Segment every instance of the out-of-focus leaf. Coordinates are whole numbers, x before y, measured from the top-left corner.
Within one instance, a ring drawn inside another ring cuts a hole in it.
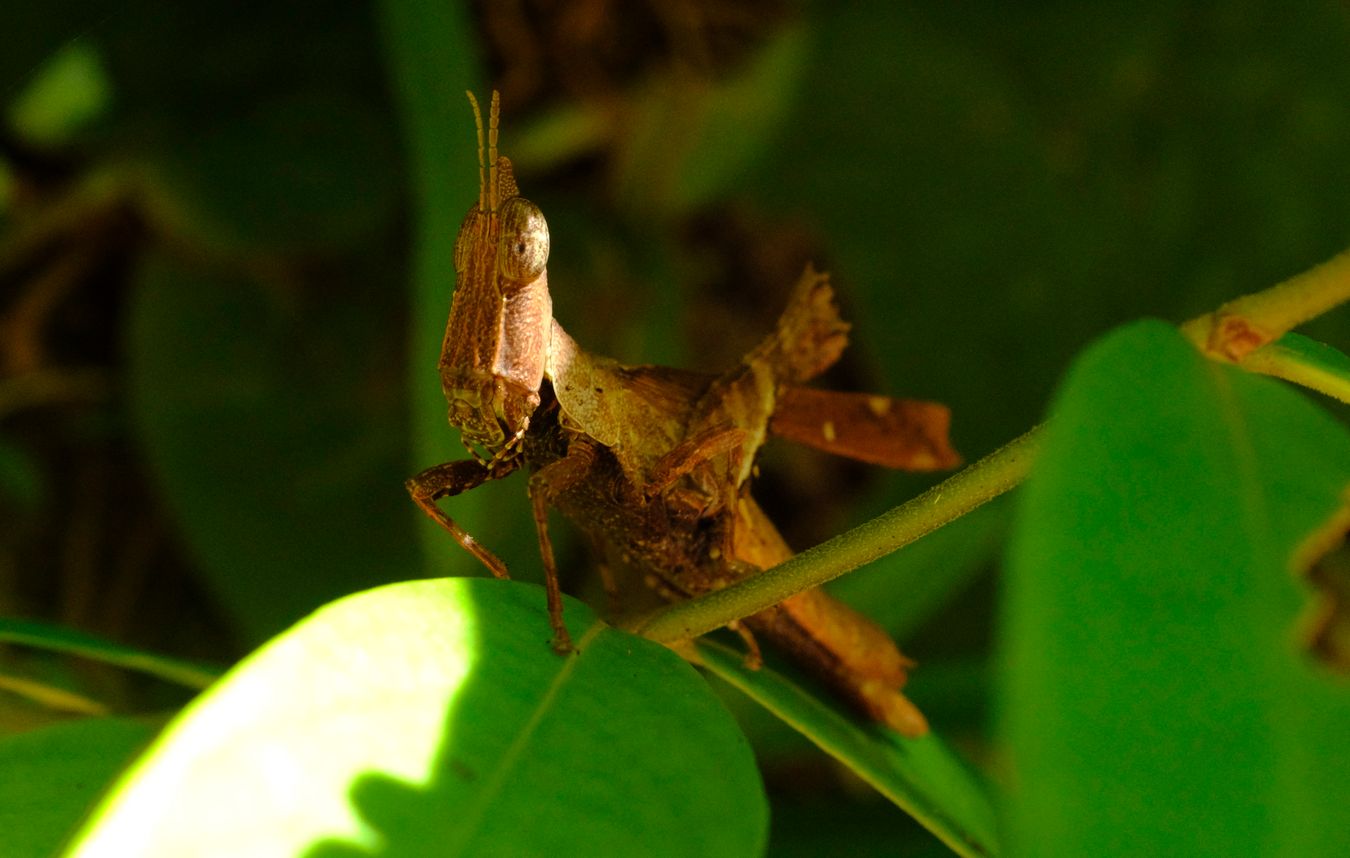
[[[292,0],[286,3],[242,4],[228,0],[201,0],[189,6],[170,0],[137,0],[134,8],[122,8],[92,28],[90,36],[99,46],[118,94],[119,112],[140,137],[126,141],[132,146],[160,146],[231,117],[247,117],[253,107],[292,93],[342,94],[372,106],[381,102],[386,92],[370,5],[362,0]],[[314,139],[316,147],[334,141]]]
[[[40,506],[47,496],[48,488],[41,473],[32,459],[24,450],[0,437],[0,499],[30,511]]]
[[[409,504],[404,488],[404,404],[397,385],[397,347],[384,340],[396,327],[387,294],[378,288],[343,288],[343,301],[297,297],[234,273],[182,265],[160,258],[146,262],[131,307],[128,348],[132,415],[164,493],[212,588],[248,637],[261,640],[329,599],[382,582],[383,576],[411,577],[418,567]]]
[[[12,204],[13,186],[13,178],[7,163],[0,159],[0,228],[9,228],[8,214]]]
[[[829,264],[844,302],[854,305],[855,340],[875,353],[885,368],[887,386],[908,396],[937,399],[953,406],[954,441],[965,454],[977,456],[1030,425],[1053,372],[1072,354],[1071,330],[1083,337],[1112,318],[1101,302],[1069,299],[1063,290],[1085,288],[1085,261],[1101,249],[1103,224],[1068,192],[1047,160],[1028,101],[994,59],[927,26],[913,8],[884,2],[818,6],[798,99],[772,155],[745,179],[768,209],[818,225],[828,239]],[[1072,329],[1058,316],[1072,306]]]
[[[129,719],[84,719],[0,738],[0,810],[0,830],[4,830],[4,854],[9,858],[47,858],[59,852],[97,797],[132,755],[154,735],[155,729],[142,722]]]
[[[845,853],[852,858],[952,858],[952,850],[881,796],[848,790],[818,790],[804,796],[776,795],[767,854],[777,858],[815,858],[819,856]]]
[[[1344,247],[1350,183],[1350,102],[1334,94],[1350,88],[1350,66],[1343,61],[1350,22],[1335,3],[1259,5],[1263,13],[1236,16],[1217,8],[1202,12],[1162,3],[1097,6],[1062,4],[1009,14],[976,4],[899,4],[876,2],[810,5],[810,50],[795,108],[768,158],[744,178],[766,209],[819,226],[826,240],[842,299],[860,303],[855,341],[878,357],[894,389],[952,404],[954,439],[964,453],[975,458],[1035,422],[1058,371],[1081,345],[1120,320],[1145,315],[1186,318],[1314,264]]]
[[[569,855],[575,854],[748,855],[762,849],[767,821],[762,787],[746,742],[700,677],[668,649],[603,627],[582,604],[569,600],[566,614],[580,652],[562,657],[551,651],[543,594],[537,587],[484,579],[446,579],[388,586],[331,604],[248,658],[189,707],[121,781],[84,832],[73,855],[284,855],[335,856],[457,854]]]
[[[1005,716],[1015,770],[1011,822],[1020,852],[1042,855],[1125,854],[1235,855],[1240,854],[1341,855],[1350,821],[1342,785],[1350,759],[1350,694],[1316,669],[1293,635],[1304,595],[1293,574],[1307,542],[1343,510],[1350,484],[1350,433],[1284,385],[1204,360],[1170,325],[1144,321],[1121,329],[1092,347],[1076,362],[1059,394],[1035,471],[1021,494],[1014,531],[1005,620]]]
[[[807,37],[803,28],[783,28],[747,64],[728,79],[713,83],[687,74],[654,79],[647,90],[634,98],[638,110],[627,122],[617,167],[616,192],[622,203],[640,213],[656,212],[667,217],[689,212],[723,195],[742,190],[745,171],[769,149],[788,117],[801,73]]]
[[[80,40],[67,44],[45,65],[40,74],[9,108],[8,117],[10,126],[29,143],[40,145],[58,145],[69,140],[73,133],[108,109],[111,93],[109,84],[95,49],[88,41]]]
[[[1259,364],[1256,371],[1267,371],[1350,403],[1350,358],[1333,347],[1296,333],[1287,333],[1276,342],[1268,345],[1252,356],[1248,365]],[[1278,368],[1269,370],[1265,367]]]
[[[1291,332],[1282,336],[1276,345],[1299,358],[1302,362],[1342,381],[1350,383],[1350,357],[1329,345],[1311,339],[1300,334]]]
[[[0,617],[0,640],[55,652],[69,653],[125,668],[140,671],[165,680],[196,689],[205,688],[220,674],[218,670],[115,643],[80,631],[38,622]]]
[[[211,245],[259,251],[345,249],[355,241],[372,237],[392,217],[398,184],[393,145],[381,115],[358,100],[315,92],[287,94],[258,103],[240,115],[229,115],[180,138],[159,155],[155,174],[160,192],[170,197],[166,214],[177,228],[205,239]]]
[[[6,3],[0,11],[0,32],[5,34],[5,49],[0,52],[0,103],[9,103],[20,94],[21,89],[42,72],[44,64],[66,44],[106,21],[115,4],[109,0],[56,0],[50,3]]]
[[[755,699],[846,766],[914,818],[958,854],[965,856],[995,855],[998,851],[993,809],[981,783],[933,732],[919,739],[906,739],[875,725],[863,726],[812,696],[769,669],[747,670],[741,655],[716,643],[700,640],[697,653],[710,671]]]

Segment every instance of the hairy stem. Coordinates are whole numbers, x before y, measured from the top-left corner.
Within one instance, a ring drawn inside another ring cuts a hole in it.
[[[1183,324],[1180,329],[1206,355],[1217,360],[1240,363],[1251,353],[1276,340],[1288,331],[1350,299],[1350,251],[1345,251],[1324,263],[1268,289],[1230,301],[1217,310]]]
[[[700,635],[777,603],[794,594],[819,585],[903,547],[1013,488],[1026,476],[1039,443],[1041,428],[1037,427],[917,497],[849,531],[808,550],[762,574],[694,600],[672,604],[632,624],[631,630],[654,640],[669,642]]]

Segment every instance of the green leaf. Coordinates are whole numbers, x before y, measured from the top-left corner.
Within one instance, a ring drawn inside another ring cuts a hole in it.
[[[1100,243],[1104,224],[1066,189],[1037,133],[1038,118],[998,56],[926,26],[917,7],[878,0],[846,4],[816,4],[801,84],[793,110],[764,162],[745,179],[762,207],[780,217],[796,217],[816,226],[828,241],[831,268],[856,325],[852,339],[873,352],[899,394],[940,400],[952,405],[955,440],[966,455],[978,455],[1023,429],[1034,419],[1052,373],[1068,359],[1075,339],[1107,323],[1103,305],[1090,299],[1065,301],[1063,284],[1097,283],[1080,271]],[[979,293],[981,301],[953,300],[953,295]]]
[[[1279,375],[1350,403],[1350,357],[1330,346],[1296,333],[1288,333],[1260,351],[1271,353],[1266,357],[1267,362],[1282,364],[1288,369]]]
[[[919,739],[906,739],[874,725],[861,726],[767,668],[746,670],[741,654],[721,645],[701,639],[697,648],[704,665],[715,675],[732,684],[777,715],[896,804],[961,856],[996,855],[998,850],[992,807],[979,781],[933,732]]]
[[[215,669],[129,647],[82,632],[45,623],[0,617],[0,641],[77,655],[144,673],[194,689],[206,688],[220,673]]]
[[[57,0],[56,2],[39,4],[7,3],[0,10],[0,32],[5,33],[5,50],[0,52],[0,100],[8,102],[19,94],[20,89],[45,72],[44,64],[66,44],[106,17],[108,4],[99,0]]]
[[[1275,346],[1299,357],[1301,361],[1345,382],[1350,382],[1350,358],[1333,347],[1297,333],[1287,333],[1278,340]]]
[[[616,194],[624,204],[640,213],[654,212],[666,216],[677,216],[713,202],[718,196],[743,190],[743,174],[772,146],[788,116],[799,82],[808,39],[803,27],[783,27],[745,66],[729,78],[714,83],[690,74],[654,78],[634,100],[638,110],[625,124],[624,143],[616,169]]]
[[[344,599],[326,607],[249,657],[184,711],[121,782],[84,832],[73,855],[295,855],[326,856],[460,854],[563,855],[585,854],[750,855],[762,848],[767,823],[764,794],[748,746],[700,676],[666,648],[603,627],[582,604],[569,600],[566,617],[581,652],[564,657],[553,654],[542,592],[537,587],[487,579],[446,579],[394,585]]]
[[[76,828],[101,791],[140,747],[153,736],[155,729],[144,722],[128,719],[85,719],[0,738],[0,818],[0,831],[4,831],[4,853],[9,858],[47,858],[55,853]]]
[[[412,508],[402,484],[405,477],[405,415],[398,385],[400,353],[388,333],[397,330],[397,304],[384,289],[346,289],[342,301],[330,301],[326,290],[308,294],[277,283],[260,283],[236,271],[188,266],[161,256],[145,260],[129,312],[130,409],[154,472],[211,587],[249,639],[262,641],[328,600],[395,577],[410,578],[417,567]]]
[[[1285,385],[1206,361],[1168,324],[1144,322],[1125,327],[1096,344],[1075,363],[1057,398],[1042,453],[1020,499],[1012,546],[1004,627],[1008,671],[1003,695],[1006,733],[1015,769],[1011,832],[1020,851],[1038,854],[1343,855],[1350,816],[1342,788],[1350,762],[1350,694],[1315,667],[1293,634],[1305,594],[1294,577],[1305,545],[1343,508],[1350,479],[1350,434]]]
[[[86,41],[74,41],[66,45],[44,65],[39,75],[9,108],[9,124],[29,143],[41,146],[57,146],[69,141],[79,129],[96,119],[108,109],[111,97],[110,86],[95,48]]]

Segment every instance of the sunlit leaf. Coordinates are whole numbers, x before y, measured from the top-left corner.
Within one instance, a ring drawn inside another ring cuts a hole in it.
[[[568,855],[577,854],[748,855],[762,847],[766,824],[765,800],[747,743],[700,677],[668,649],[604,627],[578,602],[569,602],[566,614],[580,653],[563,657],[552,652],[542,590],[536,587],[486,579],[446,579],[394,585],[334,602],[252,655],[186,709],[121,782],[84,832],[73,855],[278,855],[340,856],[454,854]]]

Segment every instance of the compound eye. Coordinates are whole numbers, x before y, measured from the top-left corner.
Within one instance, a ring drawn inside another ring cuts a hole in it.
[[[540,209],[526,199],[515,197],[506,201],[500,208],[501,230],[498,245],[498,268],[500,273],[513,280],[523,283],[532,282],[540,276],[546,268],[550,246],[549,232],[546,221]]]

